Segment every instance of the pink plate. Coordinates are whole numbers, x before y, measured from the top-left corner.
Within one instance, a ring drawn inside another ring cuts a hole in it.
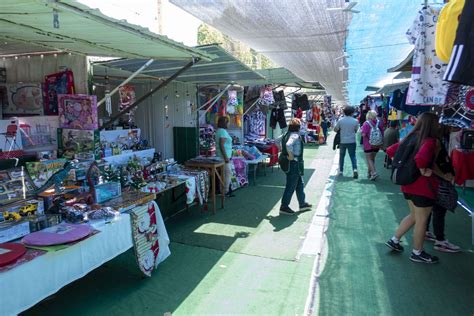
[[[92,230],[91,226],[84,224],[63,224],[56,225],[37,232],[32,233],[26,236],[22,240],[22,242],[27,245],[34,246],[48,246],[69,243],[79,240],[86,237],[91,234]]]

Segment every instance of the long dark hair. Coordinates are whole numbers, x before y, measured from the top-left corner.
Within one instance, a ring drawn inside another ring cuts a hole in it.
[[[434,138],[439,139],[440,133],[440,129],[439,120],[438,116],[434,113],[430,112],[423,112],[418,118],[414,127],[406,137],[403,141],[413,138],[411,137],[416,135],[417,139],[417,148],[419,148],[427,138]]]

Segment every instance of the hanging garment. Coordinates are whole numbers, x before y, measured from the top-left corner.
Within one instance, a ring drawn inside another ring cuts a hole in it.
[[[467,85],[474,86],[474,5],[474,1],[468,0],[465,4],[460,17],[453,49],[448,67],[444,76],[444,80],[456,83]]]
[[[313,120],[313,112],[312,110],[308,110],[307,112],[306,110],[306,122],[312,122]]]
[[[274,109],[271,111],[270,118],[270,127],[275,130],[277,122],[279,125],[280,129],[286,128],[287,126],[285,114],[283,109]]]
[[[449,90],[449,94],[450,102],[443,110],[440,120],[441,123],[445,125],[456,127],[464,129],[474,128],[474,87],[453,84]]]
[[[407,36],[410,43],[415,45],[413,60],[412,76],[409,86],[406,104],[411,105],[427,105],[425,106],[442,105],[445,103],[445,98],[448,87],[447,83],[443,80],[443,76],[446,70],[447,65],[436,56],[435,49],[435,39],[436,23],[440,9],[435,7],[427,6],[423,6],[412,26],[407,32]]]
[[[436,25],[436,41],[435,39],[436,53],[437,55],[443,62],[448,63],[452,52],[460,17],[466,0],[450,0],[442,9],[440,13],[438,21]]]
[[[283,109],[287,109],[287,104],[284,92],[285,91],[282,90],[278,91],[273,91],[274,102],[273,107],[276,108]]]
[[[250,134],[261,136],[265,136],[266,134],[265,123],[265,116],[263,112],[261,111],[255,111],[250,114],[249,119],[249,130]]]
[[[302,111],[306,111],[310,109],[309,101],[307,95],[305,94],[302,95],[298,94],[294,93],[296,94],[293,94],[292,107],[292,109],[296,110],[300,107]]]

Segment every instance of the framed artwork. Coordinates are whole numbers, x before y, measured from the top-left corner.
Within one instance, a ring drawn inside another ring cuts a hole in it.
[[[60,94],[58,97],[58,103],[59,125],[62,128],[66,128],[82,130],[91,130],[98,129],[97,99],[95,95],[80,95]]]
[[[4,115],[11,116],[43,115],[43,97],[41,84],[37,83],[22,83],[20,84],[7,84],[5,85],[7,92],[7,102],[2,101],[2,111]]]
[[[74,83],[73,72],[69,70],[56,73],[45,76],[44,89],[43,93],[44,103],[44,115],[58,115],[58,98],[57,98],[59,94],[74,94],[75,90],[74,87]]]

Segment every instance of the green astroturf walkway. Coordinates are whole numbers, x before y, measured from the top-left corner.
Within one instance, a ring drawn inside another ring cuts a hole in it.
[[[53,296],[27,311],[27,315],[94,315],[162,315],[167,312],[179,315],[243,314],[248,315],[301,315],[304,311],[315,256],[299,253],[315,211],[302,213],[297,216],[279,216],[278,211],[285,183],[285,176],[281,170],[274,168],[273,172],[267,169],[267,176],[257,176],[257,185],[241,189],[235,192],[236,197],[226,199],[225,209],[217,209],[217,214],[201,213],[197,207],[188,214],[182,214],[165,223],[171,240],[171,256],[159,266],[151,278],[141,278],[132,251],[126,252],[63,289]],[[329,146],[312,147],[305,148],[306,171],[305,176],[307,200],[316,206],[320,197],[335,154]],[[298,209],[295,196],[290,207]]]
[[[451,254],[441,253],[433,250],[431,242],[425,242],[425,250],[440,257],[440,263],[436,265],[417,264],[408,260],[412,246],[411,232],[402,239],[405,250],[403,254],[391,253],[383,243],[392,236],[400,221],[408,212],[408,206],[399,191],[399,187],[390,183],[388,171],[383,169],[383,152],[377,159],[380,178],[374,183],[365,178],[367,171],[363,153],[359,151],[358,156],[361,179],[355,181],[347,177],[339,178],[336,183],[333,197],[328,234],[328,256],[323,272],[319,279],[319,315],[474,315],[474,254],[471,242],[471,219],[464,210],[458,208],[455,214],[448,212],[446,219],[446,235],[449,240],[463,248],[463,253]],[[462,197],[474,207],[474,190],[470,189]],[[347,158],[345,170],[351,170]]]

